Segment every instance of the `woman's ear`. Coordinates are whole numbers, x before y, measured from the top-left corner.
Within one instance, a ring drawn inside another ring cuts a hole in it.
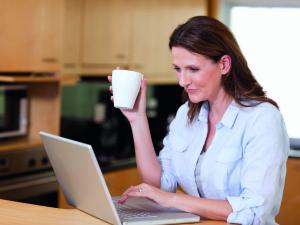
[[[222,56],[219,62],[220,67],[222,75],[226,75],[230,70],[231,66],[231,57],[229,55],[226,55]]]

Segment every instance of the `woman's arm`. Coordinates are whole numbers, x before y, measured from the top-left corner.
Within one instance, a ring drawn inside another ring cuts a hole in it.
[[[145,115],[141,117],[137,120],[131,123],[131,127],[133,135],[137,164],[138,170],[143,181],[144,182],[152,185],[156,187],[160,187],[161,170],[161,166],[157,157],[154,149],[147,118],[145,113]]]
[[[143,181],[152,185],[156,187],[160,187],[161,167],[160,163],[156,156],[151,137],[150,132],[149,126],[146,114],[146,91],[147,87],[146,82],[143,78],[140,91],[138,95],[134,106],[132,110],[127,110],[121,109],[121,111],[128,120],[130,124],[132,130],[134,142],[136,157],[137,167]],[[111,76],[107,76],[110,83],[111,81]],[[110,89],[112,91],[111,86]],[[113,95],[112,98],[113,101]]]
[[[145,197],[152,200],[156,202],[164,207],[171,208],[176,208],[180,210],[196,214],[209,219],[226,221],[228,216],[232,212],[232,208],[227,200],[215,200],[196,197],[181,193],[175,193],[165,192],[157,188],[144,183],[139,185],[129,188],[122,196],[119,200],[119,203],[124,203],[128,198],[133,196],[138,197]]]
[[[216,220],[221,220],[226,221],[228,216],[232,211],[232,209],[228,201],[226,200],[218,200],[208,199],[190,196],[185,194],[175,194],[174,198],[172,202],[172,207],[175,207],[183,211],[190,212],[194,214],[200,215],[206,218]]]
[[[289,147],[288,142],[288,138],[282,116],[276,108],[268,103],[264,103],[256,107],[252,117],[247,121],[248,125],[243,135],[242,146],[243,144],[243,161],[240,173],[241,179],[240,185],[242,191],[239,196],[227,196],[227,199],[231,206],[233,211],[226,220],[230,223],[255,224],[275,224],[275,218],[279,210],[284,186],[285,172],[285,166]]]

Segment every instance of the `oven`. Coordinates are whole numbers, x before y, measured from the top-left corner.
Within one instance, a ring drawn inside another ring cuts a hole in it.
[[[0,198],[10,200],[35,204],[54,207],[58,207],[58,184],[55,176],[43,147],[35,147],[31,148],[18,150],[0,151]]]

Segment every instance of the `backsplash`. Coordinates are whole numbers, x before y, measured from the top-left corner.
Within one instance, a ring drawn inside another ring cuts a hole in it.
[[[97,156],[99,162],[103,164],[109,163],[112,160],[130,158],[134,158],[134,150],[131,130],[128,121],[122,114],[119,109],[114,108],[110,98],[111,94],[108,90],[109,86],[108,82],[82,81],[74,86],[69,86],[63,87],[62,94],[61,131],[61,135],[65,137],[86,143],[91,144]],[[181,97],[182,89],[177,85],[148,85],[147,90],[147,112],[153,143],[157,153],[161,150],[163,139],[167,132],[169,123],[173,119],[178,108],[182,103]]]

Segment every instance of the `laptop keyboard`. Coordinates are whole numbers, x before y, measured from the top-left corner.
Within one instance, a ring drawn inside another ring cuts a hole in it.
[[[138,209],[135,209],[127,206],[123,204],[114,203],[117,210],[119,216],[121,220],[126,219],[139,218],[143,218],[148,217],[146,218],[153,217],[157,217],[157,214],[151,212]]]

